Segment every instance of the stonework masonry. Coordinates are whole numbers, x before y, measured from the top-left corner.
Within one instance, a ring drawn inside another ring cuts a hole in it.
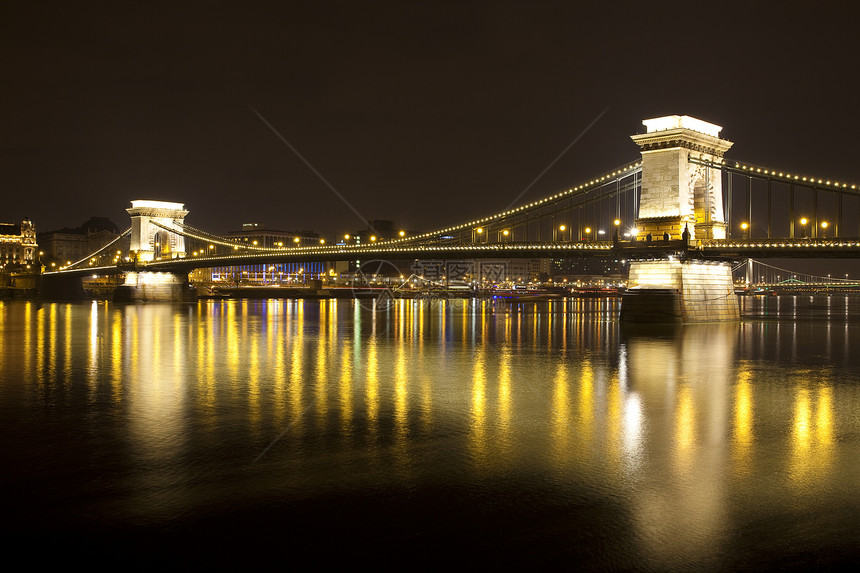
[[[723,212],[721,170],[707,164],[718,164],[732,143],[718,137],[721,127],[685,116],[669,116],[643,121],[648,133],[631,136],[640,147],[642,155],[642,190],[637,222],[638,240],[650,234],[657,240],[667,232],[671,239],[680,239],[685,228],[689,230],[692,239],[725,238],[726,223]]]
[[[189,285],[187,275],[182,276],[164,272],[127,272],[124,284],[117,287],[114,293],[114,302],[123,302],[152,301],[169,302],[184,302],[196,300],[196,290]]]
[[[716,263],[700,261],[656,260],[630,262],[629,289],[622,302],[622,320],[633,322],[656,322],[662,317],[664,322],[706,322],[739,320],[738,300],[734,290],[730,263]]]

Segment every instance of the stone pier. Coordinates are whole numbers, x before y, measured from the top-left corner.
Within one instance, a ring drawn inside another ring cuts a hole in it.
[[[622,299],[621,320],[629,322],[650,322],[654,323],[731,321],[739,319],[739,304],[734,289],[730,264],[722,262],[682,261],[669,259],[631,262],[628,289]]]
[[[140,301],[163,302],[187,302],[197,300],[196,290],[190,285],[187,275],[178,275],[167,272],[127,272],[125,283],[117,288],[114,293],[114,302],[135,302]]]
[[[720,165],[724,154],[733,144],[719,137],[722,127],[688,116],[667,116],[643,121],[647,133],[631,136],[640,147],[642,158],[642,186],[637,220],[638,240],[660,240],[665,237],[684,245],[674,255],[671,249],[665,251],[665,259],[631,261],[628,289],[622,300],[621,319],[630,322],[702,322],[739,320],[739,308],[729,263],[683,259],[686,250],[699,239],[725,238],[727,225],[723,210],[722,182]]]

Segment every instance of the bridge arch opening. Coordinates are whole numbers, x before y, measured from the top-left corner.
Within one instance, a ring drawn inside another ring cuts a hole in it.
[[[699,176],[695,180],[692,186],[693,209],[695,222],[697,226],[701,226],[711,222],[711,211],[710,206],[711,202],[710,197],[710,191],[704,178]]]

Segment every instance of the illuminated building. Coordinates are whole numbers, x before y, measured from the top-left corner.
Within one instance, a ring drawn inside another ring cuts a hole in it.
[[[30,219],[25,218],[19,223],[0,223],[0,266],[5,267],[23,266],[33,264],[36,260],[37,242],[35,228]]]
[[[317,280],[326,275],[328,268],[324,262],[309,262],[256,264],[237,265],[195,269],[190,276],[190,280],[196,284],[219,283],[233,285],[287,285],[306,284],[310,281]],[[271,229],[260,223],[243,223],[240,231],[228,232],[228,237],[250,247],[273,249],[316,246],[324,243],[318,234],[312,231],[283,231]],[[201,254],[205,247],[201,246]]]
[[[226,236],[240,241],[244,244],[265,248],[286,248],[300,246],[318,246],[321,242],[321,238],[316,232],[304,230],[300,231],[284,231],[267,229],[265,225],[260,223],[243,223],[240,231],[229,232]]]
[[[48,265],[52,262],[62,265],[69,261],[75,262],[98,250],[118,237],[120,232],[117,226],[111,221],[104,217],[92,217],[77,228],[65,228],[55,231],[39,233],[38,242],[44,255],[42,257],[42,263]]]
[[[544,272],[555,282],[566,280],[570,282],[599,283],[617,283],[628,280],[629,263],[612,258],[604,258],[578,257],[576,258],[556,258],[546,259],[548,268]]]

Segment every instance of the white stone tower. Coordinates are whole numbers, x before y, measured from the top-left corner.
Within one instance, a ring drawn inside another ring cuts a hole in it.
[[[671,243],[662,241],[666,235],[673,240],[683,239],[685,229],[689,230],[689,239],[725,239],[727,223],[724,218],[720,162],[732,143],[718,137],[721,127],[687,116],[669,116],[642,121],[648,130],[646,134],[631,136],[642,150],[642,187],[640,199],[637,240],[651,239],[668,246],[663,259],[651,257],[631,262],[627,290],[622,299],[621,320],[629,322],[702,322],[739,320],[739,308],[733,285],[731,267],[728,263],[687,259],[686,252],[689,244],[681,244],[673,253]]]
[[[160,226],[152,223],[154,221],[168,228],[176,228],[184,223],[184,219],[188,212],[181,203],[147,200],[133,200],[132,207],[126,210],[131,217],[132,223],[130,250],[136,253],[136,260],[143,262],[150,262],[158,258],[182,258],[186,256],[184,236],[164,229]]]
[[[674,115],[642,121],[647,130],[645,134],[630,136],[640,146],[642,157],[642,187],[639,210],[636,226],[639,231],[637,239],[643,239],[650,233],[654,239],[662,239],[665,232],[673,239],[680,239],[686,227],[690,231],[690,239],[725,238],[727,225],[723,211],[721,168],[703,165],[707,163],[719,165],[725,152],[732,146],[732,142],[718,138],[722,127],[687,116]]]

